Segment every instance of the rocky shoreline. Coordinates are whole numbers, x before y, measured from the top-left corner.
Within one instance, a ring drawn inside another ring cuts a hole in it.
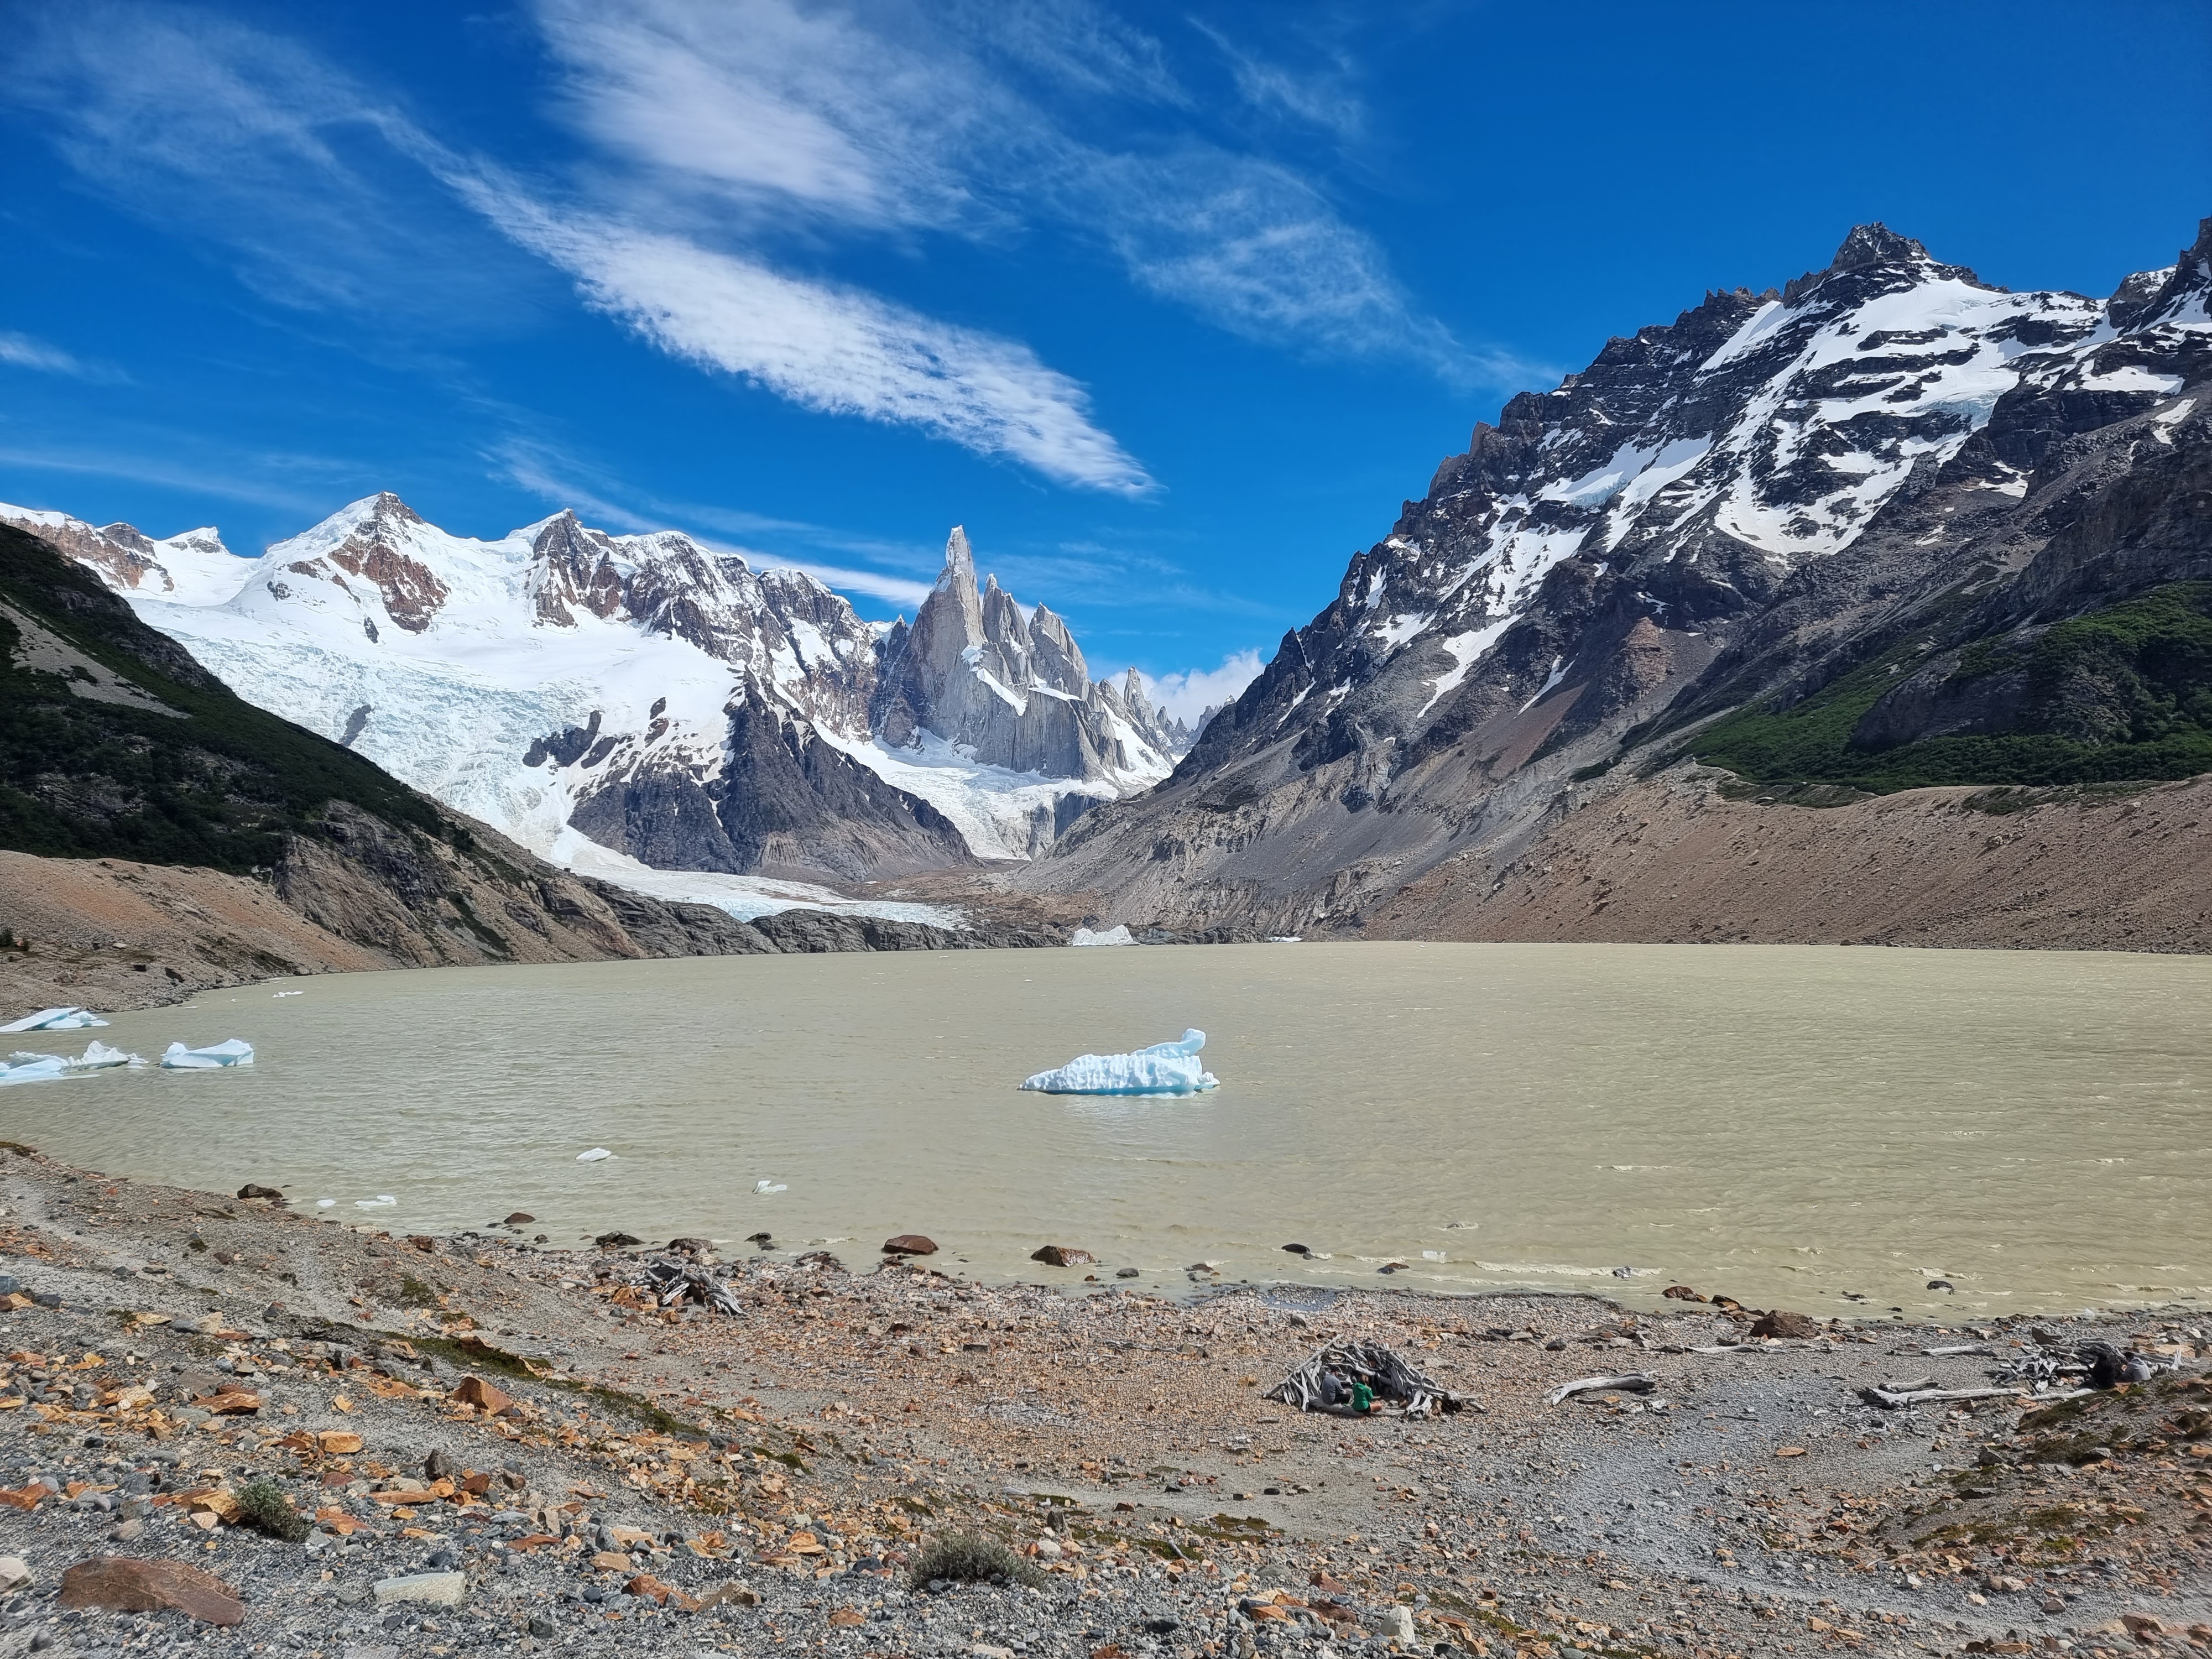
[[[2212,1645],[2212,1413],[2201,1314],[1928,1325],[1767,1321],[1718,1301],[1638,1316],[1590,1297],[1498,1296],[1454,1299],[1243,1285],[1176,1301],[1069,1267],[1040,1266],[1038,1285],[979,1285],[931,1271],[927,1258],[836,1256],[800,1242],[719,1262],[700,1240],[556,1251],[520,1215],[456,1238],[398,1237],[293,1213],[277,1198],[217,1196],[110,1177],[14,1146],[0,1152],[0,1654],[228,1651],[370,1656],[484,1650],[603,1654],[802,1651],[1124,1659],[1462,1651],[1486,1655],[2201,1651]],[[1481,1408],[1430,1420],[1294,1413],[1263,1393],[1327,1339],[1384,1341]],[[2156,1376],[2051,1403],[2002,1395],[1883,1409],[1860,1390],[1911,1382],[1988,1390],[1991,1373],[2091,1338],[2148,1355]],[[1020,1552],[1019,1583],[910,1582],[933,1541],[988,1535]],[[1633,1373],[1650,1382],[1546,1401],[1560,1382]]]

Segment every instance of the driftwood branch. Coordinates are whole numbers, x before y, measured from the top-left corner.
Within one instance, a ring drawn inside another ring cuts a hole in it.
[[[1305,1411],[1331,1409],[1345,1401],[1333,1398],[1323,1376],[1332,1371],[1346,1383],[1364,1380],[1380,1401],[1402,1403],[1405,1416],[1416,1419],[1464,1410],[1486,1411],[1472,1396],[1444,1389],[1385,1344],[1365,1340],[1330,1343],[1317,1350],[1263,1397]]]
[[[1656,1388],[1656,1380],[1645,1373],[1612,1376],[1595,1376],[1565,1382],[1548,1391],[1543,1397],[1547,1404],[1555,1406],[1572,1396],[1584,1392],[1613,1391],[1649,1393]]]
[[[644,1286],[660,1307],[669,1308],[690,1300],[730,1316],[740,1316],[744,1310],[742,1303],[724,1282],[715,1279],[707,1267],[695,1264],[680,1264],[657,1259],[647,1264],[644,1272]]]
[[[1948,1389],[1924,1388],[1894,1389],[1869,1386],[1858,1389],[1859,1396],[1871,1405],[1892,1410],[1923,1403],[1961,1401],[2002,1398],[2027,1398],[2043,1401],[2076,1397],[2075,1394],[2033,1395],[2027,1389],[2016,1386]]]

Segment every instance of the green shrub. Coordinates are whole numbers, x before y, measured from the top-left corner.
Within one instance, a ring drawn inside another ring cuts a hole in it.
[[[1046,1579],[1041,1570],[1015,1553],[1004,1541],[987,1535],[956,1533],[941,1535],[924,1548],[912,1567],[909,1582],[917,1590],[937,1580],[971,1583],[1003,1579],[1007,1584],[1040,1588]]]
[[[239,1508],[239,1523],[283,1541],[295,1543],[304,1540],[313,1530],[312,1522],[297,1513],[287,1495],[275,1481],[264,1478],[250,1481],[238,1489],[234,1494]]]

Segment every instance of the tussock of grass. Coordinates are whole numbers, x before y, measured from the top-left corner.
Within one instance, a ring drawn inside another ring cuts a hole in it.
[[[917,1590],[938,1580],[971,1583],[1002,1580],[1012,1586],[1040,1587],[1046,1582],[1043,1572],[1016,1553],[1004,1541],[987,1535],[954,1533],[939,1537],[924,1548],[911,1568],[910,1583]]]
[[[310,1521],[298,1514],[287,1495],[275,1481],[262,1478],[245,1484],[234,1492],[239,1510],[239,1523],[285,1542],[297,1543],[305,1540],[313,1529]]]

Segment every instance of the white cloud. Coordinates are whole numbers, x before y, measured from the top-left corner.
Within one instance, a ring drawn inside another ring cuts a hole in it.
[[[586,217],[560,217],[526,198],[480,179],[462,186],[505,234],[573,274],[587,299],[671,355],[740,376],[807,409],[923,427],[983,454],[1005,454],[1065,483],[1136,495],[1154,487],[1145,470],[1087,418],[1084,388],[1040,362],[1024,345],[934,319],[858,290],[798,281],[744,258],[706,248],[684,238]]]
[[[1249,648],[1230,654],[1217,669],[1175,672],[1157,677],[1139,672],[1148,699],[1170,714],[1194,724],[1204,711],[1231,702],[1260,675],[1265,665],[1257,651]]]
[[[1231,148],[1206,136],[1191,99],[1166,70],[1158,42],[1079,0],[995,9],[973,5],[919,10],[891,0],[836,9],[805,8],[794,0],[737,0],[707,9],[673,0],[538,0],[536,15],[568,75],[565,112],[581,132],[641,167],[674,216],[687,196],[737,208],[752,222],[807,222],[905,234],[921,229],[993,237],[1041,216],[1118,256],[1137,283],[1231,331],[1302,352],[1410,359],[1456,381],[1481,366],[1405,297],[1379,248],[1304,177],[1275,160]],[[1024,89],[1042,76],[1119,107],[1121,148],[1079,137],[1066,110],[1048,111]],[[1320,94],[1282,72],[1237,60],[1275,100]]]
[[[100,373],[65,351],[19,332],[0,331],[0,362],[18,368],[83,379],[104,378]]]
[[[1153,488],[1146,471],[1088,417],[1086,392],[1017,342],[935,319],[861,290],[787,276],[753,252],[720,251],[679,227],[556,206],[503,180],[495,165],[457,155],[434,137],[299,44],[200,14],[90,6],[53,15],[27,55],[20,95],[52,117],[62,151],[81,172],[155,217],[179,217],[240,252],[250,280],[294,304],[378,310],[405,290],[483,289],[486,238],[471,207],[513,243],[567,272],[588,301],[671,356],[742,377],[806,409],[918,427],[981,453],[1008,457],[1066,484],[1134,495]],[[745,153],[739,124],[718,127],[696,153],[732,157],[728,178],[832,199],[868,188],[864,173],[797,118]],[[635,32],[592,39],[611,64],[673,76],[665,106],[680,118],[701,118],[712,103],[716,65]],[[783,60],[805,56],[808,20],[771,0],[758,0],[750,13],[787,26]],[[642,87],[612,100],[647,149],[653,99]],[[645,191],[624,192],[648,216],[662,207]],[[804,108],[764,94],[745,109]],[[425,191],[424,169],[447,189]]]

